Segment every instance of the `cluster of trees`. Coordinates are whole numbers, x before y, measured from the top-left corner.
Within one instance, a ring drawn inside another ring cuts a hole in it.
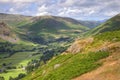
[[[40,60],[31,60],[27,65],[25,69],[27,73],[29,73],[36,69],[40,66]]]
[[[19,80],[26,76],[26,74],[21,73],[15,78],[14,78],[10,76],[9,79],[10,80]]]
[[[32,60],[27,65],[25,69],[27,73],[29,73],[33,71],[42,65],[47,63],[48,60],[50,60],[54,56],[58,55],[60,53],[66,50],[67,47],[55,47],[50,49],[49,47],[45,47],[45,48],[40,49],[40,52],[44,54],[40,58],[39,60]],[[37,55],[37,54],[32,55],[32,56]],[[45,49],[43,50],[43,49]],[[49,48],[49,49],[48,48]],[[39,53],[38,53],[39,54]]]
[[[14,53],[19,52],[30,51],[34,51],[35,50],[34,46],[27,46],[20,44],[13,44],[9,42],[0,42],[0,54],[6,53],[9,54],[1,58],[7,58],[14,54]]]
[[[0,80],[5,80],[5,78],[1,76],[0,75]]]

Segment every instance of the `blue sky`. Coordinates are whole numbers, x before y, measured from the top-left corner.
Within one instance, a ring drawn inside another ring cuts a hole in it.
[[[15,14],[19,14],[33,16],[51,15],[57,16],[68,17],[69,17],[82,20],[101,20],[109,18],[119,13],[120,13],[120,0],[0,0],[0,13],[6,13]]]

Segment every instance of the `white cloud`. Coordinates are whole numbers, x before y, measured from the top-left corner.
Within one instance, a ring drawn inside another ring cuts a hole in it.
[[[15,11],[14,8],[10,8],[9,10],[10,12],[14,12]]]
[[[77,0],[67,0],[62,4],[65,6],[72,6],[75,2]]]
[[[37,1],[38,0],[0,0],[0,2],[5,3],[29,3]]]
[[[72,15],[73,16],[82,12],[81,10],[77,8],[73,8],[69,7],[69,8],[66,7],[64,8],[60,10],[59,9],[59,14],[57,15],[62,16],[67,16],[68,17]]]
[[[50,13],[46,12],[40,12],[35,15],[37,16],[41,16],[48,15],[52,15]]]
[[[1,3],[5,3],[10,2],[10,0],[0,0]]]
[[[41,5],[43,6],[38,7],[38,9],[36,15],[36,16],[49,15],[50,15],[49,11],[47,10],[49,10],[47,6],[46,5],[46,4]]]
[[[115,11],[110,11],[112,12],[105,12],[104,15],[107,16],[111,16],[109,17],[114,16],[119,13],[120,13],[120,10],[119,12]]]
[[[41,12],[48,10],[47,9],[46,5],[44,4],[38,8],[38,11]]]
[[[88,14],[90,15],[96,12],[93,10],[91,10]]]

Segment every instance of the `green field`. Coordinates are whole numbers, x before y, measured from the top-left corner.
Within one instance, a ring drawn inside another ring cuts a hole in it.
[[[0,76],[2,76],[6,79],[4,80],[9,80],[9,78],[10,76],[14,78],[16,77],[21,73],[26,73],[24,70],[20,69],[11,69],[10,71],[9,69],[7,73],[4,73],[0,74]]]

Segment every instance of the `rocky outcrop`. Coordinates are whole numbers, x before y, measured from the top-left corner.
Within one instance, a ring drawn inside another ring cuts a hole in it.
[[[64,52],[65,54],[68,53],[78,53],[84,51],[87,46],[92,43],[94,39],[90,37],[90,38],[85,39],[81,40],[77,40]]]
[[[10,42],[14,42],[13,43],[18,41],[19,39],[13,31],[6,23],[2,22],[0,22],[0,38],[4,40],[6,40]]]

